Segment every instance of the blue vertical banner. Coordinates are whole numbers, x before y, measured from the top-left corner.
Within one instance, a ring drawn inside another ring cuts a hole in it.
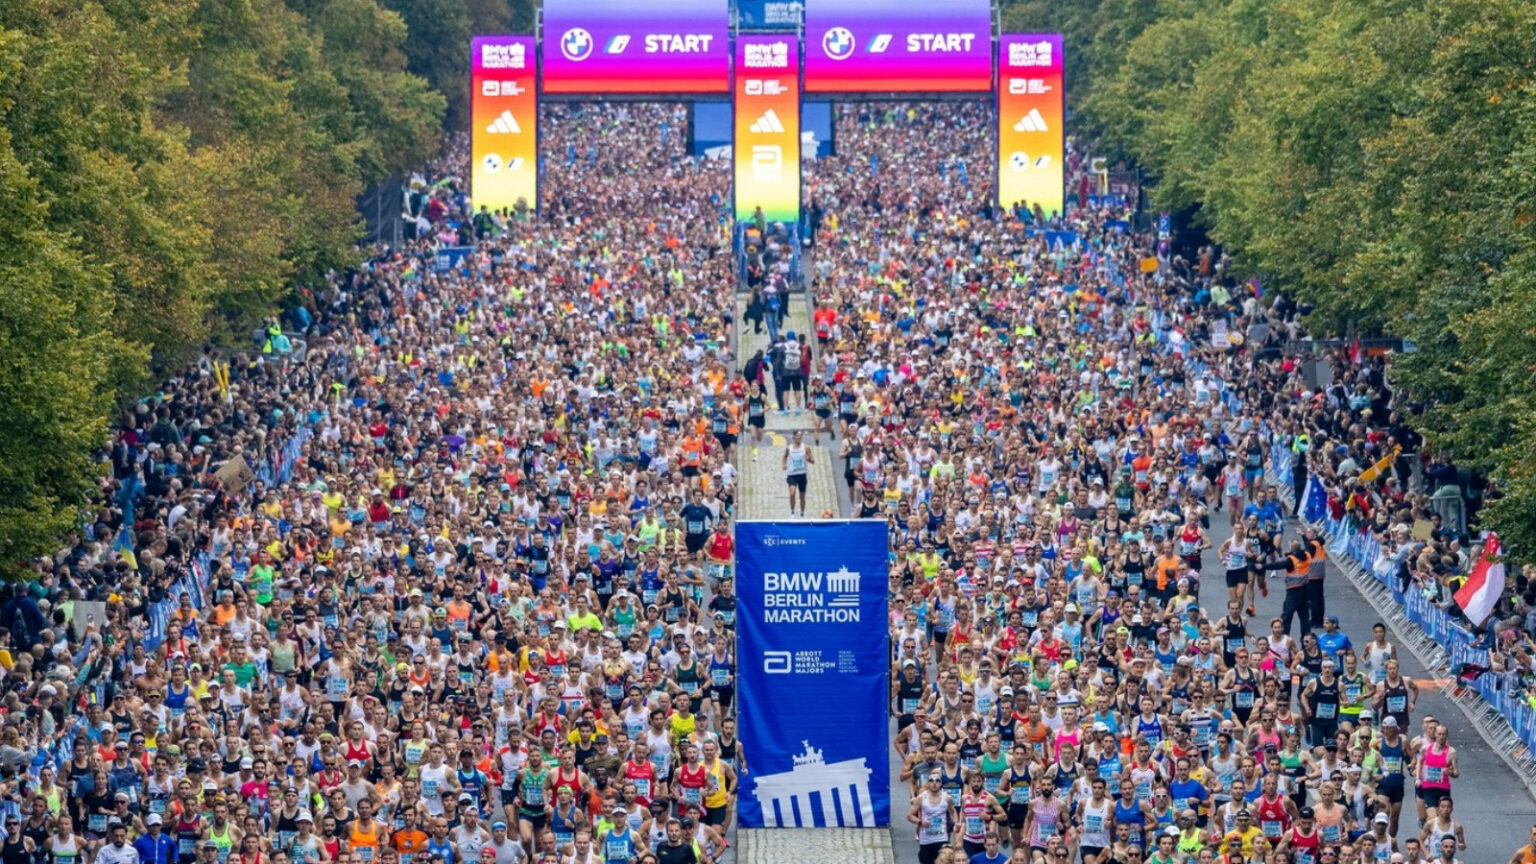
[[[884,827],[890,825],[890,782],[887,746],[890,650],[889,645],[887,524],[879,520],[744,522],[737,523],[737,605],[740,733],[750,774],[743,778],[738,803],[740,827]]]

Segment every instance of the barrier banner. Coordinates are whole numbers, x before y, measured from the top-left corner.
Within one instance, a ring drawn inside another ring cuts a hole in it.
[[[537,90],[534,37],[530,36],[479,36],[472,38],[471,103],[471,198],[473,211],[478,213],[482,206],[493,212],[515,208],[521,200],[529,210],[537,208]]]
[[[737,524],[738,647],[740,734],[750,772],[742,781],[737,811],[741,827],[884,827],[890,824],[890,781],[888,759],[889,662],[887,524],[878,520],[797,522],[741,522]]]
[[[638,4],[625,0],[543,0],[543,93],[548,94],[728,94],[730,67],[728,0],[669,0],[663,3]]]
[[[771,35],[740,34],[736,41],[734,160],[734,197],[737,220],[749,220],[760,205],[767,220],[796,224],[800,219],[801,194],[799,58],[798,38],[795,34]]]
[[[992,84],[992,16],[990,0],[949,0],[943,4],[920,0],[808,0],[805,9],[805,92],[856,93],[930,93],[990,91]]]
[[[1063,38],[1061,34],[1004,34],[999,38],[998,129],[998,204],[1010,210],[1022,202],[1032,209],[1038,205],[1047,218],[1065,213],[1065,88],[1063,70]]]

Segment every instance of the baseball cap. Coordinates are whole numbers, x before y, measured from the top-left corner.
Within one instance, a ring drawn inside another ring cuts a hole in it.
[[[1373,819],[1373,824],[1390,825],[1390,818],[1388,814],[1383,812],[1378,812]]]
[[[308,810],[300,810],[297,815],[295,821],[297,822],[314,821],[312,813]]]
[[[1383,728],[1396,728],[1400,725],[1396,716],[1388,715],[1383,719],[1381,724]]]
[[[162,824],[162,818],[159,814],[151,813],[146,819],[146,825],[158,825]]]

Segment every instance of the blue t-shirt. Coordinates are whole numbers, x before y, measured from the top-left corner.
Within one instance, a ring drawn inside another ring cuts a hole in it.
[[[1327,656],[1337,661],[1339,653],[1353,648],[1352,643],[1348,636],[1340,630],[1329,633],[1325,631],[1316,634],[1320,650]]]
[[[1008,860],[1008,856],[1000,852],[995,856],[982,852],[971,856],[969,859],[969,864],[1004,864]]]

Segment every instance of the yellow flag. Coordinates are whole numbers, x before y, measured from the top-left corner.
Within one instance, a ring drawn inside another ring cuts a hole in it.
[[[1395,445],[1388,454],[1360,474],[1359,479],[1361,483],[1368,483],[1373,481],[1384,472],[1401,453],[1401,446]]]

